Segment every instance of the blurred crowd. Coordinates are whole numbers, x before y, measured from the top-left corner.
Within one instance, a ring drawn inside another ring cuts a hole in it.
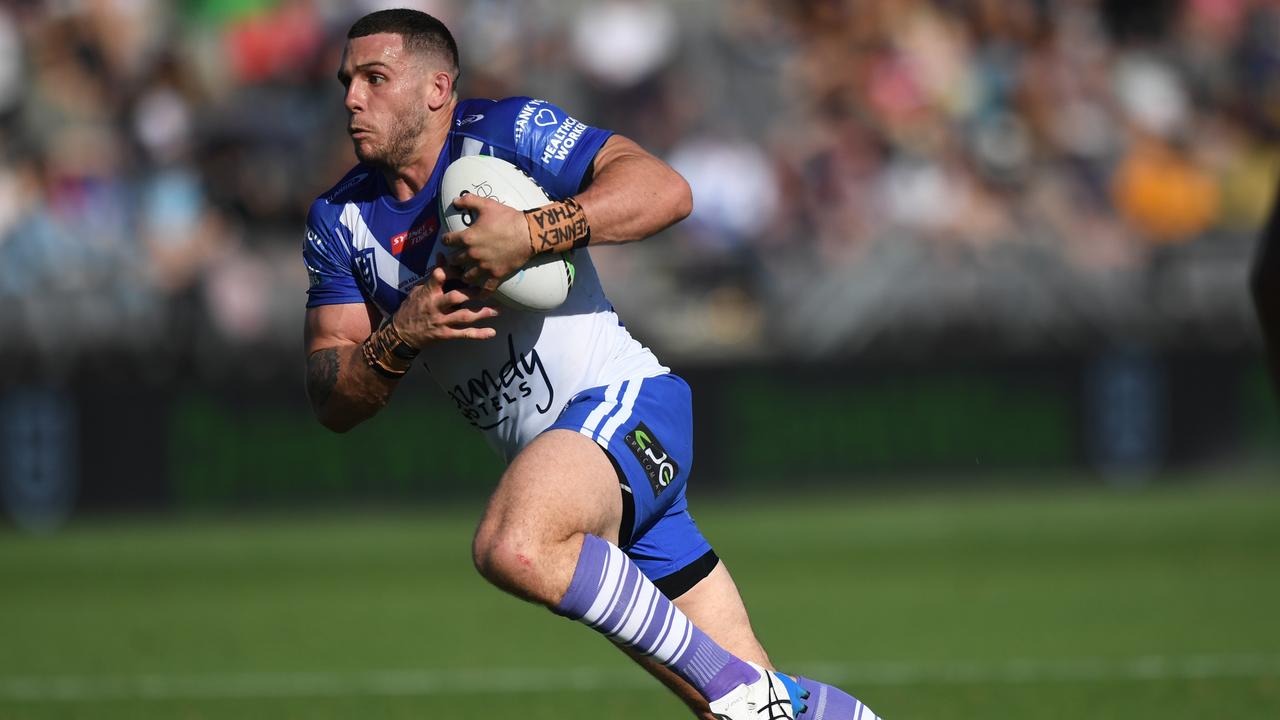
[[[1273,193],[1280,137],[1280,7],[1265,0],[603,0],[442,0],[394,3],[326,0],[54,0],[0,5],[0,358],[25,358],[50,373],[108,351],[136,356],[153,373],[217,375],[237,360],[298,351],[306,280],[299,257],[306,207],[353,163],[335,71],[346,29],[363,12],[392,5],[418,6],[449,23],[461,45],[463,96],[537,95],[556,101],[587,123],[622,131],[672,163],[694,185],[694,217],[650,244],[593,251],[609,292],[636,333],[672,358],[837,357],[850,352],[950,347],[1006,352],[1070,349],[1107,344],[1248,346],[1254,339],[1244,280],[1252,239]]]

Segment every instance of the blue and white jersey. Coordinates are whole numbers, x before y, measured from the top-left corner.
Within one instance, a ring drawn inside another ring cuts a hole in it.
[[[433,265],[440,228],[438,213],[440,182],[446,167],[462,155],[493,154],[523,169],[553,198],[561,199],[579,193],[594,157],[611,133],[581,123],[556,106],[542,100],[518,97],[501,100],[464,100],[455,109],[453,125],[428,183],[415,197],[403,202],[396,200],[378,169],[360,164],[310,206],[303,254],[310,280],[307,306],[369,302],[389,317]],[[418,356],[464,415],[508,461],[539,433],[549,426],[572,397],[584,389],[668,372],[648,350],[629,335],[605,295],[586,248],[574,252],[575,280],[566,303],[548,313],[533,313],[505,307],[492,323],[498,335],[487,341],[457,340],[431,344]]]

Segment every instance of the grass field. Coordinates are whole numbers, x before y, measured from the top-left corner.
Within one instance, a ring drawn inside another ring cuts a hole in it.
[[[1280,718],[1280,487],[1218,483],[1121,493],[1098,489],[816,496],[781,501],[694,502],[703,529],[731,564],[764,642],[781,668],[836,680],[888,718]],[[594,633],[502,595],[484,584],[470,566],[467,543],[479,505],[455,511],[84,521],[53,537],[35,539],[0,530],[0,718],[683,718],[684,709]]]

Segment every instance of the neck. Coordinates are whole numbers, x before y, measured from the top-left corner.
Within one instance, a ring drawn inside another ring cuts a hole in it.
[[[420,137],[412,160],[404,166],[384,167],[381,171],[388,187],[398,201],[409,200],[424,188],[431,178],[439,155],[447,139],[457,101],[452,100],[443,107],[430,115],[428,126]]]

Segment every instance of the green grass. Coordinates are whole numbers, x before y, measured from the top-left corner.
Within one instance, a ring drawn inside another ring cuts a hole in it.
[[[1280,486],[1217,484],[1120,493],[1098,489],[816,496],[723,503],[694,499],[701,527],[731,565],[765,646],[784,670],[824,672],[889,718],[1271,718],[1280,706]],[[90,521],[45,539],[0,531],[0,718],[682,718],[684,709],[594,633],[490,589],[469,566],[469,536],[479,505],[451,511]],[[497,694],[477,690],[490,678],[502,686]],[[547,675],[555,688],[529,689]]]

